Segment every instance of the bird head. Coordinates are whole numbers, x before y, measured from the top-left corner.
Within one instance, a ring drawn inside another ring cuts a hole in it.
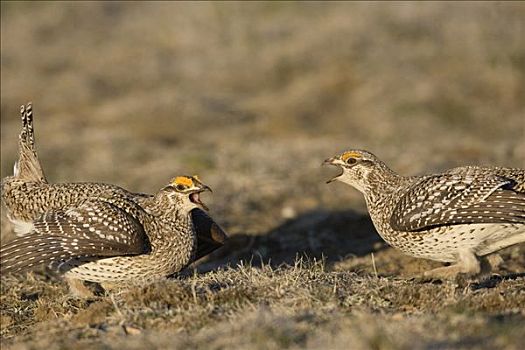
[[[195,208],[201,208],[205,210],[209,210],[200,199],[200,194],[205,191],[213,192],[210,187],[202,183],[197,175],[193,176],[178,176],[172,179],[161,191],[162,194],[167,197],[170,202],[175,203],[182,206],[189,211]]]
[[[369,182],[369,175],[379,166],[384,165],[376,156],[369,152],[362,150],[352,149],[327,159],[323,163],[323,165],[333,165],[341,168],[341,173],[326,182],[329,183],[338,180],[352,186],[358,190],[364,192]]]

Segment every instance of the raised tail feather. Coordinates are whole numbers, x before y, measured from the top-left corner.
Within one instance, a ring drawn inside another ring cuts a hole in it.
[[[32,104],[30,101],[26,106],[22,105],[20,110],[22,125],[22,129],[19,138],[19,160],[15,163],[14,176],[22,180],[30,182],[47,182],[37,155],[35,147],[35,141],[33,123],[33,117]]]

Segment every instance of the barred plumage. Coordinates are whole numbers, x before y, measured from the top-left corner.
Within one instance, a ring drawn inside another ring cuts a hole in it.
[[[337,179],[352,186],[361,191],[364,195],[371,218],[378,232],[388,243],[404,252],[414,256],[447,262],[455,262],[453,266],[441,268],[427,272],[427,276],[449,277],[461,272],[473,274],[480,273],[479,258],[511,245],[525,242],[525,170],[512,168],[466,166],[452,169],[441,174],[413,177],[404,177],[395,173],[370,152],[359,150],[351,150],[326,160],[325,163],[342,167],[343,173],[328,182]]]
[[[109,242],[104,242],[88,239],[31,233],[22,237],[16,238],[0,249],[1,262],[2,266],[2,274],[21,272],[43,264],[51,264],[56,262],[67,261],[71,259],[84,258],[91,257],[99,259],[105,257],[135,254],[139,254],[143,252],[130,251],[127,245]]]
[[[44,174],[36,153],[35,144],[33,124],[33,117],[32,104],[30,101],[27,106],[21,105],[20,112],[22,124],[22,129],[19,138],[19,160],[15,163],[14,172],[14,176],[17,177],[21,180],[30,181],[39,181],[46,182]]]
[[[49,184],[44,177],[34,146],[32,106],[21,107],[22,121],[22,130],[19,143],[19,159],[15,166],[15,175],[2,179],[2,198],[7,210],[8,217],[16,226],[15,230],[20,237],[0,247],[0,269],[2,274],[27,270],[42,264],[47,265],[70,278],[96,282],[131,282],[164,277],[179,271],[193,261],[222,246],[227,236],[224,232],[204,211],[205,207],[200,200],[199,193],[210,189],[195,176],[178,176],[154,195],[133,193],[114,185],[95,183],[79,183]]]
[[[491,174],[481,174],[470,168],[467,172],[451,174],[447,173],[423,178],[412,185],[399,200],[393,212],[390,222],[392,228],[398,231],[418,231],[441,225],[487,223],[525,223],[525,193],[515,192],[512,188],[516,184],[514,180]]]

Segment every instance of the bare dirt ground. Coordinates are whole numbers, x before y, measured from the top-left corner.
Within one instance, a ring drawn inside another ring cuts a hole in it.
[[[525,5],[521,3],[110,3],[1,3],[1,176],[10,175],[16,155],[19,105],[34,101],[38,150],[50,181],[96,181],[113,183],[137,192],[154,192],[175,175],[197,173],[215,192],[205,198],[213,216],[232,236],[226,246],[172,279],[83,300],[71,298],[64,283],[43,274],[1,277],[1,344],[3,349],[121,349],[164,348],[239,349],[375,349],[522,348],[525,337],[525,245],[503,250],[504,264],[488,279],[466,283],[421,281],[412,277],[441,264],[408,257],[386,246],[373,228],[360,193],[340,183],[324,184],[336,170],[320,168],[321,161],[347,148],[368,148],[401,174],[421,174],[468,164],[525,167]],[[12,228],[2,212],[2,241],[13,238]]]

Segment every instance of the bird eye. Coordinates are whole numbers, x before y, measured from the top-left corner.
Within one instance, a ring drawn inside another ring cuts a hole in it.
[[[350,165],[357,163],[357,159],[355,158],[350,157],[350,159],[349,157],[346,161],[347,164],[352,164]]]
[[[182,191],[186,189],[186,186],[182,185],[183,184],[178,184],[176,187],[177,190]]]

